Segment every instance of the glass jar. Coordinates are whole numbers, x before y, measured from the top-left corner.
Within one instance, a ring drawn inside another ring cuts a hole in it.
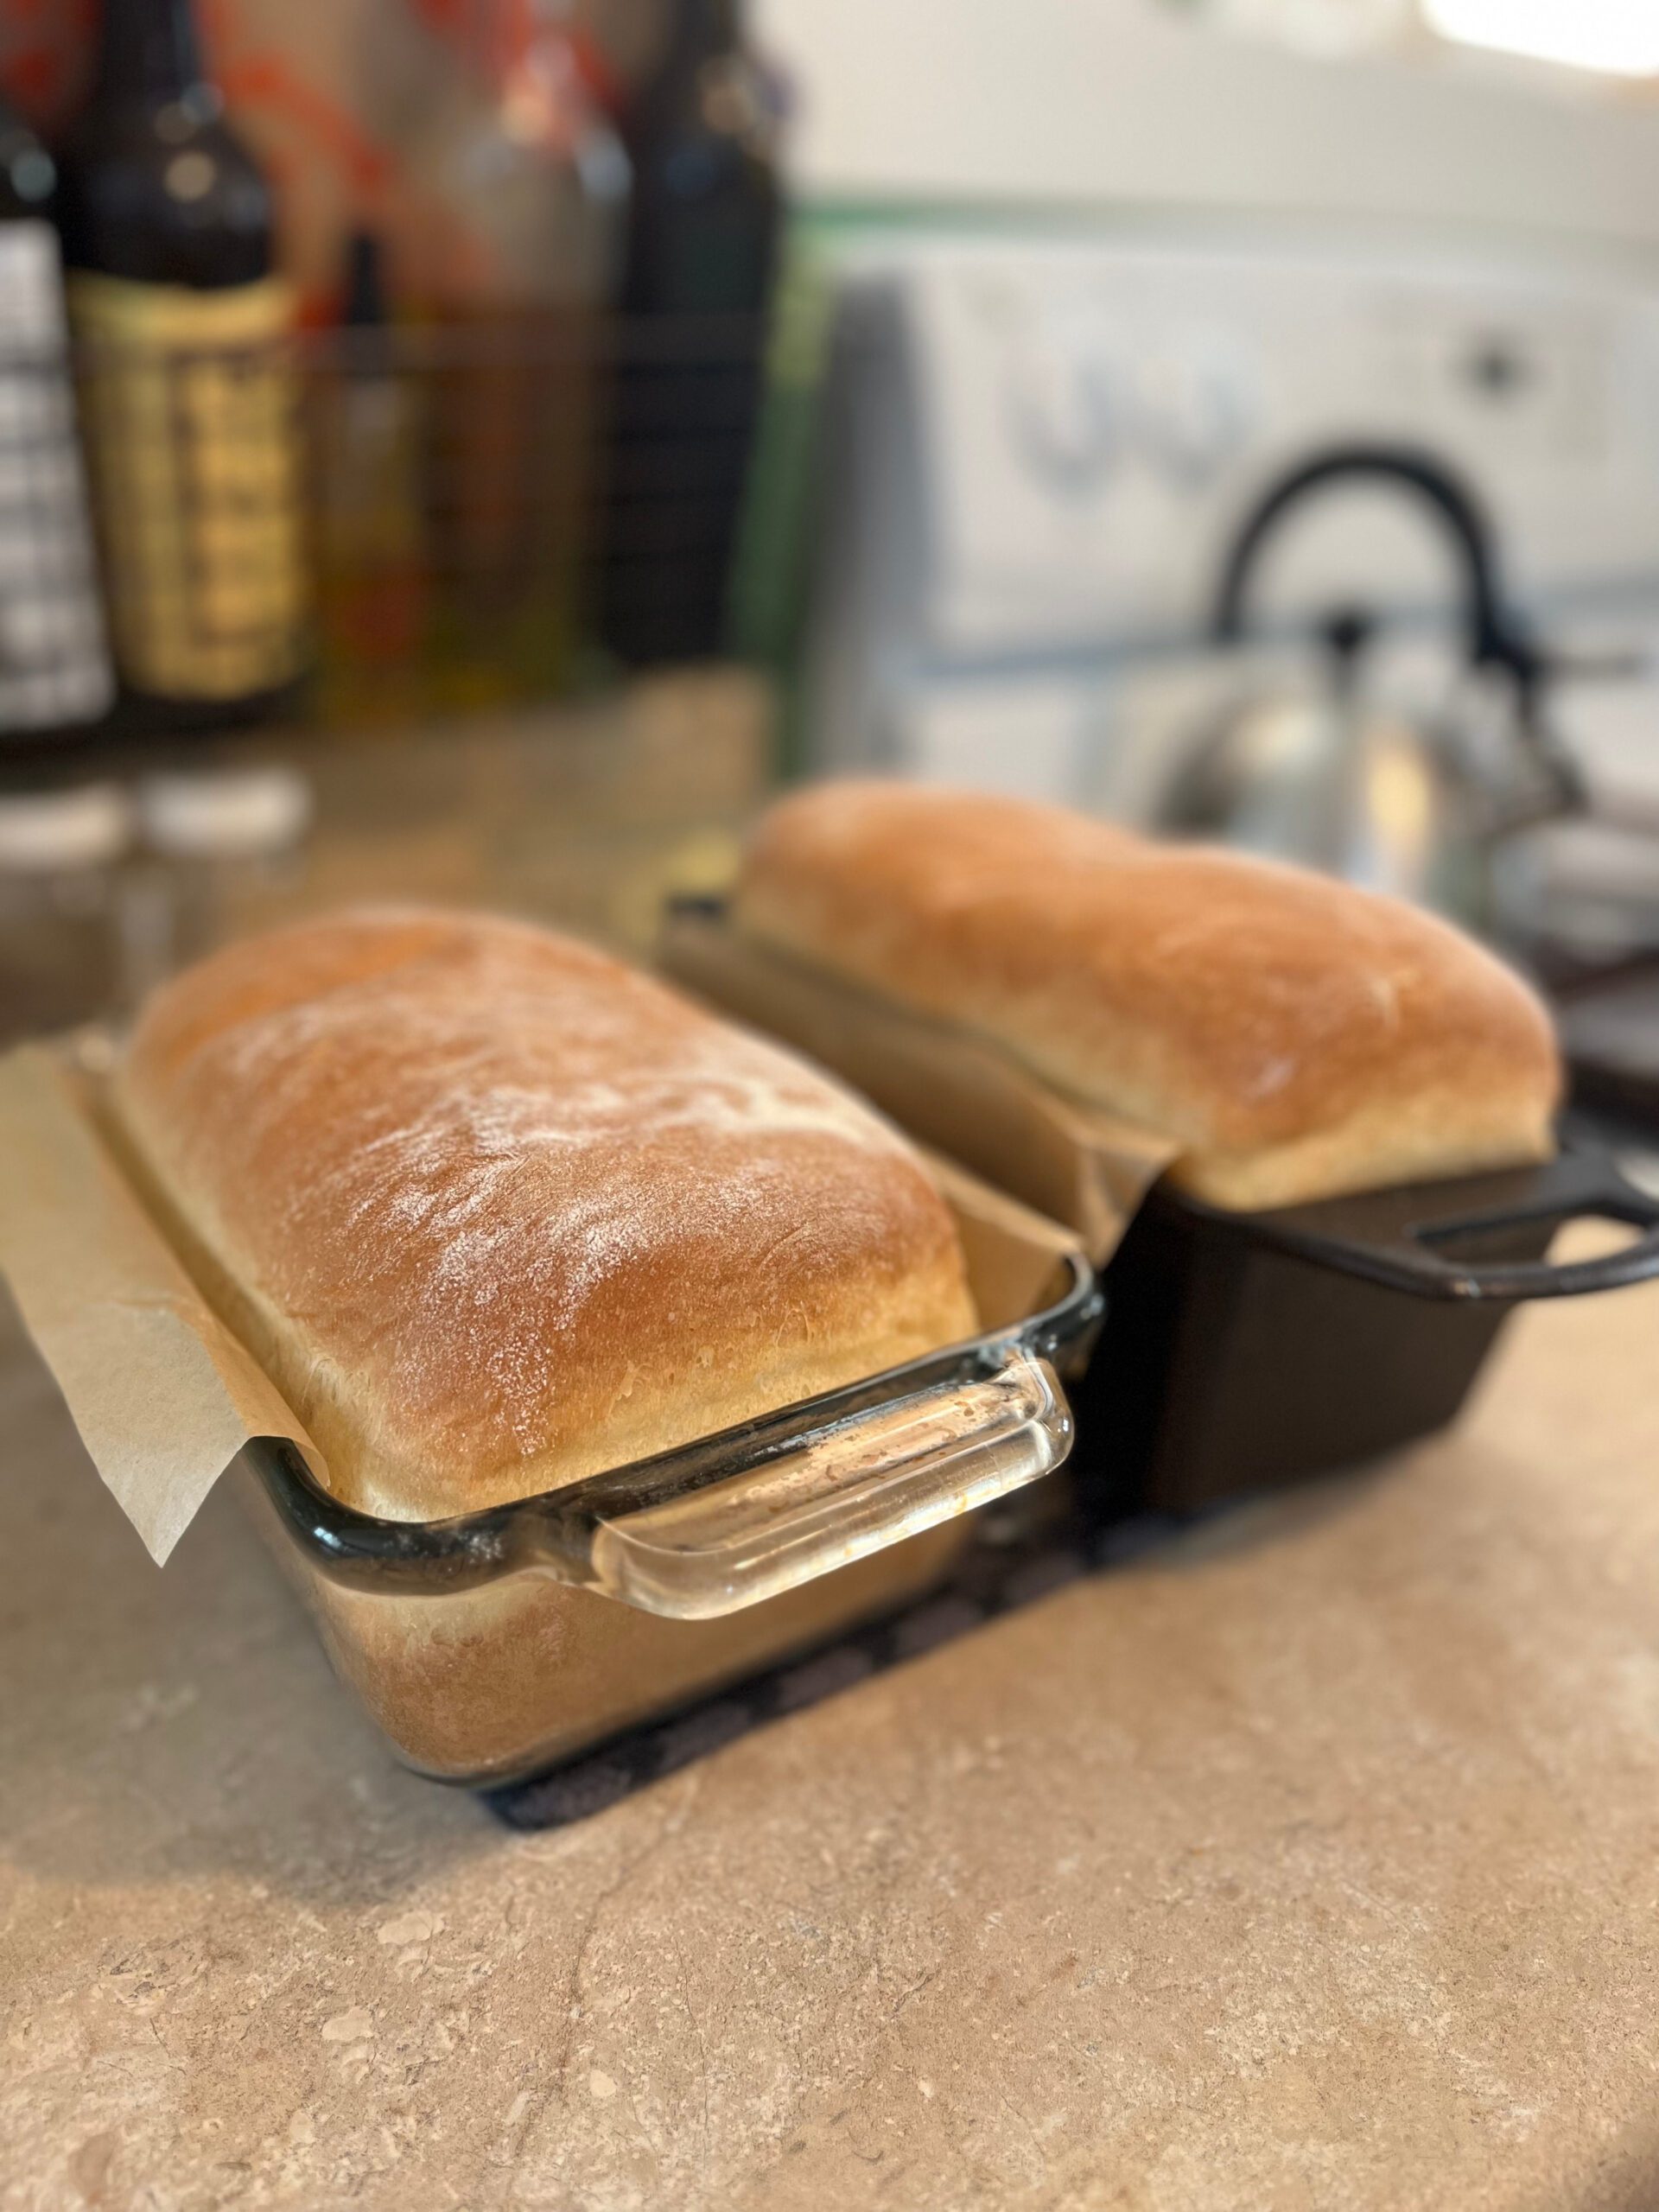
[[[133,836],[131,810],[126,795],[117,784],[100,782],[64,788],[0,794],[0,1036],[7,1042],[110,1016],[121,998],[117,915],[118,873]]]

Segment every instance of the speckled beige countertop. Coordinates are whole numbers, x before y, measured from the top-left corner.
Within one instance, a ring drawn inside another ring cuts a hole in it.
[[[46,1382],[9,1331],[0,1349],[0,2199],[9,2212],[172,2208],[1516,2208],[1589,2212],[1659,2205],[1659,1289],[1529,1314],[1462,1433],[1382,1471],[1325,1487],[1081,1587],[755,1737],[573,1831],[516,1837],[469,1801],[399,1772],[334,1684],[305,1624],[224,1496],[157,1573],[93,1478]]]

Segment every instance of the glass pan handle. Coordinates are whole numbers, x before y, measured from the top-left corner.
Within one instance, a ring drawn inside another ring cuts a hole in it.
[[[1009,1345],[993,1374],[935,1385],[850,1417],[753,1468],[664,1501],[586,1516],[586,1525],[561,1529],[561,1573],[652,1614],[688,1620],[719,1617],[763,1601],[992,1501],[1046,1474],[1064,1461],[1072,1441],[1071,1414],[1048,1360]]]

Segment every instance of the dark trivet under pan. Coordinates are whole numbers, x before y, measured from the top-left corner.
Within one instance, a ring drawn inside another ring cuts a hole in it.
[[[797,1713],[1043,1597],[1100,1567],[1120,1561],[1168,1537],[1177,1524],[1165,1516],[1150,1516],[1103,1529],[1070,1524],[1015,1545],[982,1543],[972,1549],[951,1580],[906,1611],[867,1625],[539,1776],[482,1793],[486,1802],[507,1825],[521,1830],[547,1830],[570,1825],[696,1762],[753,1730]]]

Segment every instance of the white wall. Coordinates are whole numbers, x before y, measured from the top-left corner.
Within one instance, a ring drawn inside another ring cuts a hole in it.
[[[1659,109],[1437,60],[1319,61],[1221,35],[1163,12],[1149,0],[755,0],[755,30],[791,73],[800,99],[791,158],[809,194],[1059,200],[1153,210],[1215,210],[1453,225],[1550,240],[1659,251]]]

